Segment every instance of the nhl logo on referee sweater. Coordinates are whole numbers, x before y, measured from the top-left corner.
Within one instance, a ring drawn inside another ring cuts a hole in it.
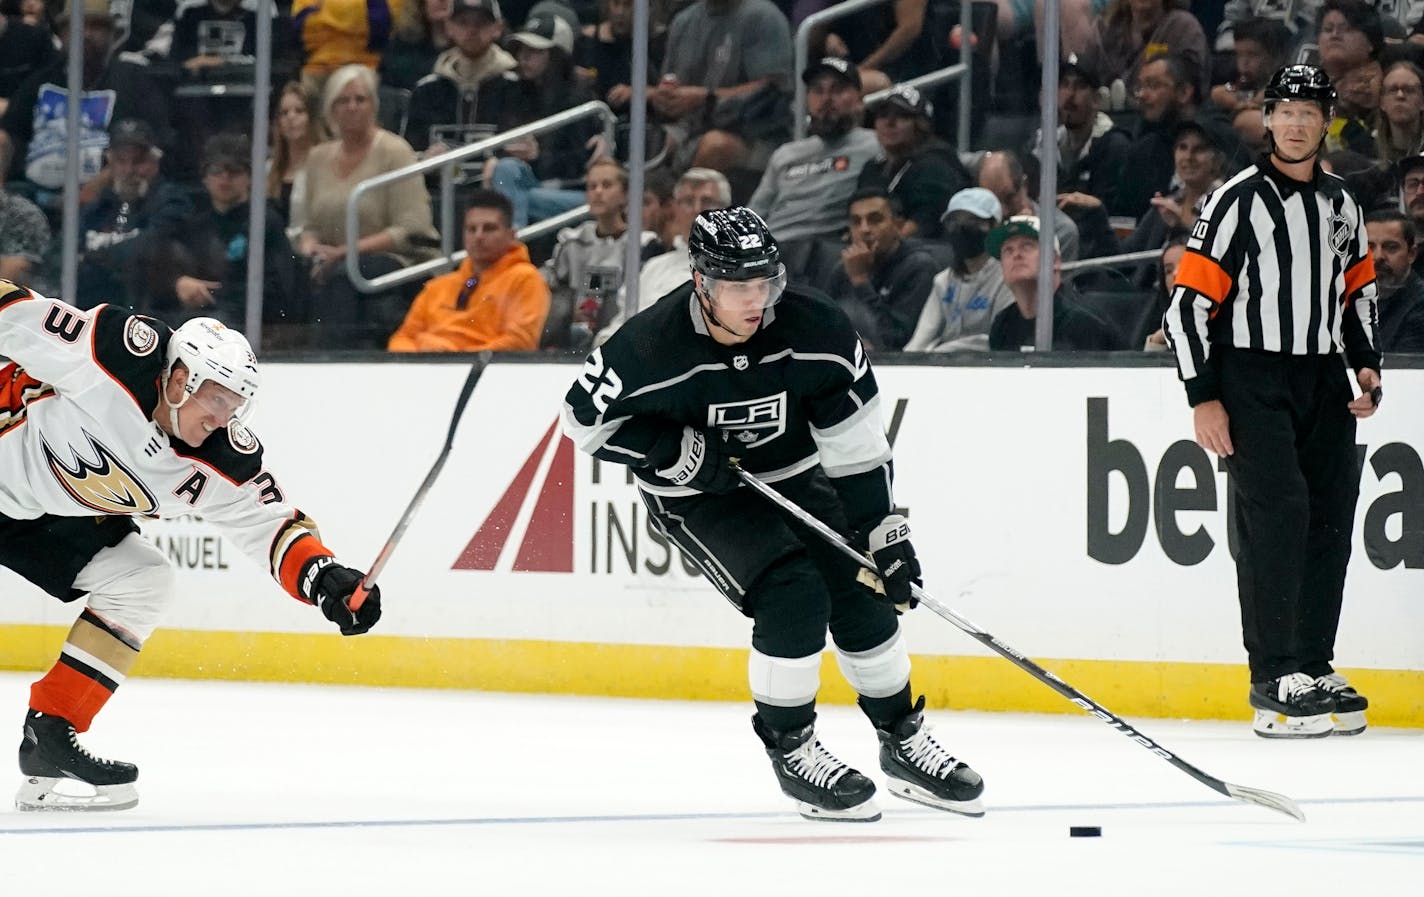
[[[748,356],[741,354],[734,357],[733,362],[734,368],[739,371],[745,371],[749,366],[749,361]]]
[[[1330,237],[1330,243],[1334,252],[1343,259],[1348,255],[1349,245],[1354,234],[1354,229],[1350,221],[1343,216],[1338,214],[1330,216],[1329,223],[1331,228]]]

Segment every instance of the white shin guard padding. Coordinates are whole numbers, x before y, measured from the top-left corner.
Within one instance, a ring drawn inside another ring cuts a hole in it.
[[[896,633],[881,645],[864,652],[845,652],[838,648],[836,652],[839,665],[845,678],[860,695],[870,698],[883,698],[895,695],[908,684],[911,670],[911,666],[906,644],[898,627]]]
[[[168,560],[158,548],[137,533],[132,533],[116,546],[101,550],[76,577],[74,588],[89,592],[88,607],[106,622],[122,628],[142,642],[150,636],[176,595],[176,578]]]
[[[785,658],[768,656],[753,648],[749,658],[749,678],[751,690],[755,700],[767,705],[779,707],[799,707],[813,702],[819,689],[821,657],[820,653],[800,658]]]

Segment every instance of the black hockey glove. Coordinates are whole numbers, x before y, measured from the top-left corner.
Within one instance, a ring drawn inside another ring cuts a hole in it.
[[[379,586],[373,585],[360,609],[353,613],[346,604],[365,576],[361,572],[341,565],[327,556],[312,560],[318,566],[313,577],[304,576],[302,581],[311,581],[311,588],[303,590],[307,598],[319,607],[326,618],[337,624],[343,636],[365,634],[377,623],[381,615]]]
[[[898,608],[914,608],[918,603],[911,592],[911,584],[921,585],[921,569],[910,539],[910,529],[906,518],[898,514],[891,514],[861,531],[859,541],[870,555],[875,564],[884,587],[885,599]]]
[[[705,431],[684,426],[681,431],[680,440],[666,439],[661,461],[667,465],[654,470],[657,475],[679,486],[686,486],[705,493],[724,494],[734,490],[741,484],[738,475],[729,465],[730,457],[727,452],[727,434],[720,430]]]

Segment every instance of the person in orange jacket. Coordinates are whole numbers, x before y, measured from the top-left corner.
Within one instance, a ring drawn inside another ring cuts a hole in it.
[[[401,327],[391,337],[388,347],[392,352],[481,351],[535,351],[550,307],[550,290],[536,267],[531,264],[526,246],[515,238],[512,204],[504,195],[492,190],[474,190],[464,216],[463,242],[467,257],[456,271],[431,279],[414,301]]]

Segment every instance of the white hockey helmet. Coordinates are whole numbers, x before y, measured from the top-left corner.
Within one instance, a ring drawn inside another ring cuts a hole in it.
[[[199,390],[202,384],[210,380],[234,393],[243,400],[234,413],[234,419],[243,423],[250,417],[261,382],[255,356],[247,339],[239,332],[228,327],[214,318],[198,317],[185,322],[172,332],[167,348],[167,361],[163,378],[165,388],[175,363],[182,362],[188,371],[183,400],[174,406],[175,411]]]

